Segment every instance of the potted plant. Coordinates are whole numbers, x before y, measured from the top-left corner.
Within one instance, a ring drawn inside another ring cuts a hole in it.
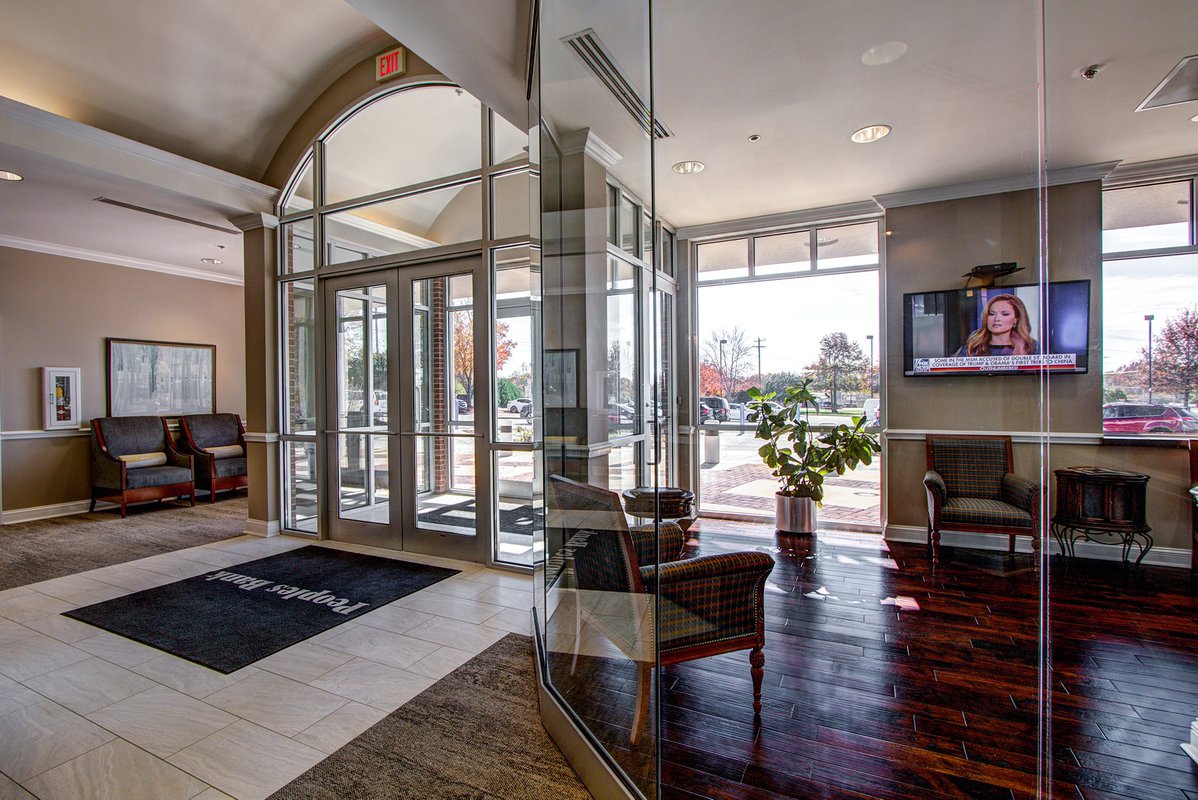
[[[816,507],[822,504],[824,476],[834,473],[841,475],[861,464],[868,465],[881,449],[877,435],[864,431],[865,417],[852,417],[852,425],[841,424],[828,431],[816,433],[809,423],[809,408],[816,405],[816,398],[810,390],[811,379],[805,379],[800,385],[788,387],[780,397],[780,404],[772,403],[777,393],[763,391],[757,387],[749,388],[750,407],[757,421],[755,435],[766,442],[757,452],[781,484],[776,496],[776,525],[779,532],[810,533],[816,529]]]

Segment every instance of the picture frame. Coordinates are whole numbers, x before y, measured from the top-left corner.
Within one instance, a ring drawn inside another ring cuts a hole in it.
[[[578,380],[578,349],[565,349],[563,350],[545,350],[542,375],[542,384],[545,408],[572,408],[578,406],[579,385]]]
[[[77,429],[81,426],[81,368],[51,367],[43,367],[42,372],[42,382],[44,417],[44,430]]]
[[[109,416],[132,416],[137,415],[176,416],[195,413],[215,413],[215,379],[216,345],[206,344],[111,338],[107,340],[107,412]]]

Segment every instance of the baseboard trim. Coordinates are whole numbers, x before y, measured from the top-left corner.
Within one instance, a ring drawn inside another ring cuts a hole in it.
[[[265,538],[279,535],[281,531],[279,520],[267,521],[248,518],[245,525],[244,534]]]
[[[982,533],[944,530],[941,534],[941,544],[945,546],[957,546],[971,549],[1007,551],[1007,540],[1001,537]],[[1190,569],[1190,551],[1186,549],[1154,546],[1145,557],[1143,563],[1150,565]],[[1108,561],[1120,561],[1122,551],[1117,547],[1090,542],[1078,541],[1075,545],[1076,555],[1080,558]],[[924,545],[927,541],[927,528],[902,525],[887,525],[884,537],[887,541],[919,544]],[[1016,552],[1031,553],[1030,538],[1016,537]],[[1057,555],[1060,551],[1055,541],[1049,541],[1049,553]]]
[[[80,500],[62,503],[16,509],[5,511],[0,516],[0,524],[5,525],[84,513],[88,512],[91,500]],[[113,508],[115,504],[104,502],[97,502],[97,508]]]

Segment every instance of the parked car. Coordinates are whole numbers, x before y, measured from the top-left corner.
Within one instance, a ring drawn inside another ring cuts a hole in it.
[[[1103,431],[1113,433],[1157,433],[1198,432],[1198,419],[1193,412],[1186,408],[1161,404],[1133,403],[1111,403],[1103,405]]]
[[[747,414],[746,421],[756,423],[758,419],[758,414],[754,411],[750,409]],[[773,401],[765,401],[766,406],[770,408],[772,412],[775,412],[781,408],[781,404]]]
[[[466,400],[461,398],[456,398],[456,405],[458,413],[464,413],[468,411],[468,404]]]
[[[700,403],[698,407],[699,417],[698,415],[699,424],[701,425],[714,420],[714,414],[711,408],[705,404]]]
[[[518,414],[522,416],[530,416],[533,403],[532,398],[526,397],[521,397],[511,401],[508,405],[507,410],[511,413]]]
[[[870,427],[876,427],[880,426],[880,399],[876,398],[869,398],[864,401],[863,408],[863,415],[866,419],[866,425]]]
[[[726,422],[730,416],[730,410],[728,402],[724,397],[700,397],[701,404],[710,408],[715,419],[720,422]]]
[[[634,408],[630,405],[623,403],[610,403],[608,407],[608,419],[609,423],[629,423],[635,420],[636,413]]]

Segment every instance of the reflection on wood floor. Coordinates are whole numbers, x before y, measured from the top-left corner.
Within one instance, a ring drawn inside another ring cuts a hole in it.
[[[762,548],[778,561],[766,591],[766,669],[763,713],[754,721],[747,652],[716,656],[662,670],[662,798],[1032,798],[1043,775],[1042,797],[1079,799],[1193,800],[1198,797],[1198,767],[1179,749],[1198,713],[1198,607],[1188,571],[1081,560],[1069,566],[1054,557],[1050,567],[1050,707],[1046,741],[1039,743],[1040,590],[1030,555],[948,549],[934,576],[922,546],[883,543],[878,536],[822,533],[780,541],[769,527],[705,519],[696,528],[695,555]],[[572,655],[559,652],[551,666],[556,684],[625,769],[643,787],[652,783],[655,742],[648,730],[634,749],[628,736],[635,705],[635,668],[626,659],[582,655],[571,676]]]

